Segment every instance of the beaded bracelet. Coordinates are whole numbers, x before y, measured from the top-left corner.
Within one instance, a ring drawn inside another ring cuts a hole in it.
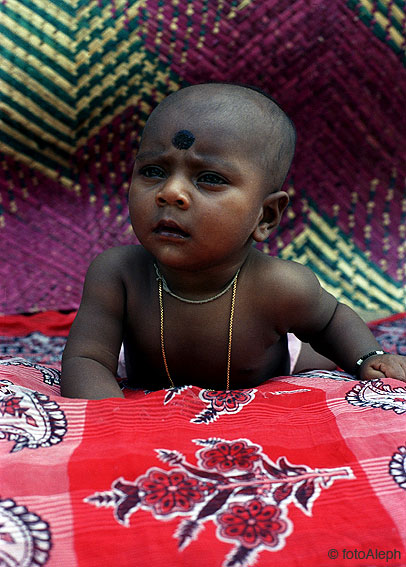
[[[388,352],[381,350],[376,350],[368,353],[364,355],[357,360],[355,364],[356,365],[355,374],[358,375],[360,371],[360,369],[362,365],[366,360],[372,356],[385,354],[389,354]]]

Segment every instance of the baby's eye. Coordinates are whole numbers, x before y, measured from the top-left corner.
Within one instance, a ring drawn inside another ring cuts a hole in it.
[[[165,177],[165,173],[163,169],[157,166],[151,165],[147,166],[143,166],[139,171],[140,175],[141,175],[148,178],[163,178]]]
[[[210,172],[206,172],[208,173],[203,173],[199,175],[198,180],[199,183],[205,183],[213,185],[219,185],[226,184],[227,182],[223,177],[218,174]]]

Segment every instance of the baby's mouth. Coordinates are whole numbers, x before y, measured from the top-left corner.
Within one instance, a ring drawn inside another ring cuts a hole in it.
[[[158,234],[165,237],[170,237],[182,239],[186,238],[191,235],[188,233],[174,221],[170,220],[161,220],[154,229],[154,233]]]

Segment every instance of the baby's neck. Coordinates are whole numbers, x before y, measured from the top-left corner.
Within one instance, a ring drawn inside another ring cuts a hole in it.
[[[221,296],[223,291],[228,289],[234,280],[236,276],[246,263],[248,259],[247,257],[241,261],[233,263],[229,265],[219,267],[217,266],[194,271],[175,269],[165,266],[155,260],[157,276],[163,278],[164,290],[167,285],[166,291],[187,301],[196,302],[202,302],[209,301]]]

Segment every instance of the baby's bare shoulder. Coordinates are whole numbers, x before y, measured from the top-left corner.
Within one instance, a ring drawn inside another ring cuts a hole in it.
[[[279,292],[285,296],[291,297],[298,294],[308,293],[314,290],[318,293],[319,287],[319,283],[317,278],[313,272],[305,266],[296,262],[268,256],[264,254],[260,254],[257,258],[255,269],[259,280],[266,290],[278,293]]]
[[[107,275],[116,276],[124,276],[130,271],[139,268],[141,268],[144,261],[145,254],[142,247],[134,245],[127,245],[110,248],[100,253],[93,261],[90,266],[90,270],[99,272],[103,272]]]
[[[263,255],[263,258],[258,258],[256,273],[258,288],[262,290],[259,295],[263,312],[268,313],[269,319],[275,321],[277,328],[284,330],[305,330],[319,327],[329,320],[337,303],[334,297],[322,288],[315,274],[308,268],[296,262],[284,260]]]
[[[145,262],[145,253],[140,246],[122,246],[108,249],[99,254],[91,263],[86,275],[83,294],[82,302],[85,306],[90,305],[107,305],[120,307],[123,303],[129,289],[136,288],[141,274],[145,272],[143,265]]]
[[[145,252],[140,246],[133,245],[121,246],[108,249],[99,254],[91,263],[86,274],[85,285],[85,291],[96,292],[101,289],[103,293],[117,294],[118,290],[126,289],[137,281],[137,274],[142,274],[145,270],[142,268],[145,263]]]

